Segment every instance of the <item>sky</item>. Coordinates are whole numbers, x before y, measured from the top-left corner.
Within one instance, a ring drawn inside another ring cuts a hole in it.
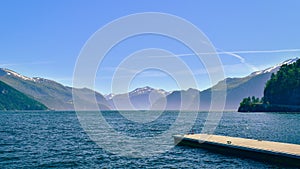
[[[300,1],[295,0],[285,1],[235,1],[231,0],[225,1],[200,1],[196,0],[186,1],[167,0],[163,1],[147,0],[118,1],[114,0],[102,1],[65,0],[61,1],[56,0],[28,0],[24,1],[10,0],[1,0],[0,5],[0,67],[11,69],[29,77],[42,77],[51,79],[68,86],[72,86],[73,75],[77,60],[81,50],[88,40],[95,32],[118,18],[137,13],[154,12],[167,13],[184,19],[191,23],[203,32],[216,49],[223,65],[226,77],[243,77],[254,71],[267,68],[288,59],[300,56],[300,32],[299,11]],[[112,89],[113,76],[119,65],[129,56],[144,49],[161,49],[171,52],[186,64],[192,72],[196,80],[198,89],[202,90],[214,85],[210,81],[203,64],[192,51],[183,44],[171,38],[157,35],[146,34],[129,38],[115,45],[107,54],[99,65],[96,75],[94,89],[104,94],[112,92],[121,92]],[[169,90],[186,89],[189,85],[187,81],[184,88],[178,85],[178,80],[162,71],[154,69],[149,69],[142,72],[136,72],[136,75],[128,85],[118,84],[124,86],[128,91],[138,87],[148,86]],[[183,71],[172,72],[181,77],[187,76]],[[174,27],[169,29],[180,29],[180,27]],[[136,65],[143,62],[136,61]],[[125,28],[119,28],[120,32]]]

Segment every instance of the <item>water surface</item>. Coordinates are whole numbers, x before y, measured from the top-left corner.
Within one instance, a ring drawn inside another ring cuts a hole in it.
[[[47,168],[51,167],[58,168],[282,168],[282,166],[260,162],[244,158],[238,158],[234,156],[227,156],[195,148],[177,146],[172,148],[168,151],[152,157],[144,158],[136,158],[124,157],[111,153],[100,147],[94,142],[90,138],[82,128],[78,120],[75,112],[0,112],[0,168]],[[220,122],[215,131],[215,134],[256,139],[293,143],[300,144],[300,114],[294,113],[240,113],[232,112],[230,113],[224,113]],[[103,112],[103,115],[111,126],[119,132],[132,137],[155,137],[164,131],[169,129],[170,125],[176,120],[178,112],[167,112],[155,121],[147,123],[135,123],[125,118],[120,114],[116,112]],[[199,114],[192,130],[195,132],[200,132],[207,116],[207,113],[197,113]],[[144,111],[145,115],[141,118],[146,118],[152,114]],[[173,145],[172,138],[168,144]],[[128,112],[133,114],[136,112]]]

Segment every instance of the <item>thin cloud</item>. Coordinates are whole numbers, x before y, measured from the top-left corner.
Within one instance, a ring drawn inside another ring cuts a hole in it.
[[[0,67],[8,67],[12,66],[27,65],[32,65],[47,64],[51,64],[55,62],[52,61],[38,61],[34,62],[28,62],[14,63],[8,63],[0,64]]]
[[[211,52],[205,53],[206,52],[200,53],[191,53],[179,54],[169,55],[153,56],[154,57],[164,57],[175,56],[180,57],[187,56],[202,55],[217,54],[221,55],[225,54],[225,55],[229,54],[230,55],[234,55],[242,60],[244,60],[244,59],[239,57],[242,57],[237,54],[249,54],[270,53],[279,53],[296,52],[300,52],[300,49],[280,49],[278,50],[255,50],[237,51],[226,51],[220,50],[215,52]]]
[[[173,56],[180,57],[190,56],[199,55],[207,55],[212,54],[225,55],[229,55],[234,57],[240,60],[240,62],[244,64],[252,70],[254,71],[258,71],[260,69],[256,67],[255,66],[248,63],[246,63],[245,59],[240,55],[238,54],[254,54],[271,53],[281,53],[296,52],[300,52],[300,49],[288,49],[270,50],[255,50],[237,51],[224,51],[220,49],[216,49],[219,51],[207,53],[193,53],[177,54],[171,55],[157,56],[153,56],[153,58],[171,57],[175,57]]]
[[[240,63],[245,63],[245,59],[241,56],[235,53],[231,52],[227,52],[220,49],[217,50],[219,50],[225,54],[233,56],[237,58],[242,62]]]
[[[255,50],[239,51],[225,51],[218,49],[220,50],[214,53],[196,53],[182,54],[174,55],[177,56],[191,56],[197,54],[197,55],[206,54],[219,54],[219,55],[223,54],[227,54],[234,55],[238,58],[239,58],[244,61],[244,59],[240,56],[236,54],[252,54],[256,53],[254,54],[265,53],[279,53],[296,52],[300,52],[300,49],[288,49],[272,50]]]
[[[182,54],[166,55],[162,55],[150,56],[154,58],[171,57],[177,56],[178,57],[190,56],[199,55],[204,54],[202,55],[214,54],[225,55],[229,55],[234,57],[240,60],[241,63],[239,64],[227,65],[223,65],[226,72],[231,72],[232,70],[236,70],[244,67],[245,66],[249,67],[252,71],[257,71],[261,69],[257,67],[246,62],[246,60],[240,55],[238,54],[246,54],[273,53],[279,53],[296,52],[300,52],[300,49],[289,49],[269,50],[256,50],[236,51],[225,51],[221,49],[216,49],[218,50],[214,53],[188,53]],[[126,71],[130,73],[135,72],[133,73],[137,72],[137,70],[121,67],[107,67],[103,70],[114,71],[117,69],[119,69],[123,71]],[[167,74],[161,73],[156,73],[150,72],[152,73],[146,73],[142,74],[142,76],[147,77],[161,77],[168,76]],[[198,75],[207,74],[207,71],[204,69],[199,69],[193,72],[194,75]],[[180,75],[184,75],[188,72],[183,71],[183,72],[178,71],[180,72],[174,72],[172,73]],[[124,77],[118,77],[121,78],[127,78],[126,74]],[[105,77],[110,79],[113,77]],[[103,77],[100,78],[103,79]]]
[[[258,71],[259,69],[255,66],[245,62],[245,59],[241,56],[236,53],[231,52],[227,52],[220,49],[217,50],[221,51],[225,54],[230,55],[240,60],[240,62],[248,67],[253,71]]]
[[[278,50],[255,50],[249,51],[251,50],[247,51],[233,51],[229,53],[245,54],[258,53],[278,53],[293,52],[300,52],[300,49],[282,49]]]

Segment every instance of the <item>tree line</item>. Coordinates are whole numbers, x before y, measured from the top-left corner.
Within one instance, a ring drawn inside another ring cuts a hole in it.
[[[276,74],[273,73],[270,80],[268,80],[265,86],[263,99],[257,98],[253,96],[251,97],[244,98],[240,104],[239,111],[266,111],[268,108],[276,111],[277,109],[288,110],[288,106],[294,109],[298,107],[296,106],[300,106],[300,58],[295,63],[281,66],[279,70]]]

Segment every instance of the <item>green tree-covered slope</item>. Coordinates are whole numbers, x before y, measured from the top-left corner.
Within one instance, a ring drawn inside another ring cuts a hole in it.
[[[46,106],[31,98],[15,89],[4,83],[0,81],[0,110],[46,110],[47,108]]]
[[[292,64],[288,65],[283,65],[280,69],[276,74],[272,74],[271,78],[267,83],[264,92],[264,102],[271,104],[285,105],[289,105],[300,106],[300,60],[298,60],[298,61]]]
[[[280,70],[276,74],[272,74],[270,80],[266,84],[264,91],[264,96],[261,100],[255,97],[251,99],[246,97],[241,103],[238,111],[242,112],[253,111],[300,111],[300,58],[294,63],[281,66]]]

